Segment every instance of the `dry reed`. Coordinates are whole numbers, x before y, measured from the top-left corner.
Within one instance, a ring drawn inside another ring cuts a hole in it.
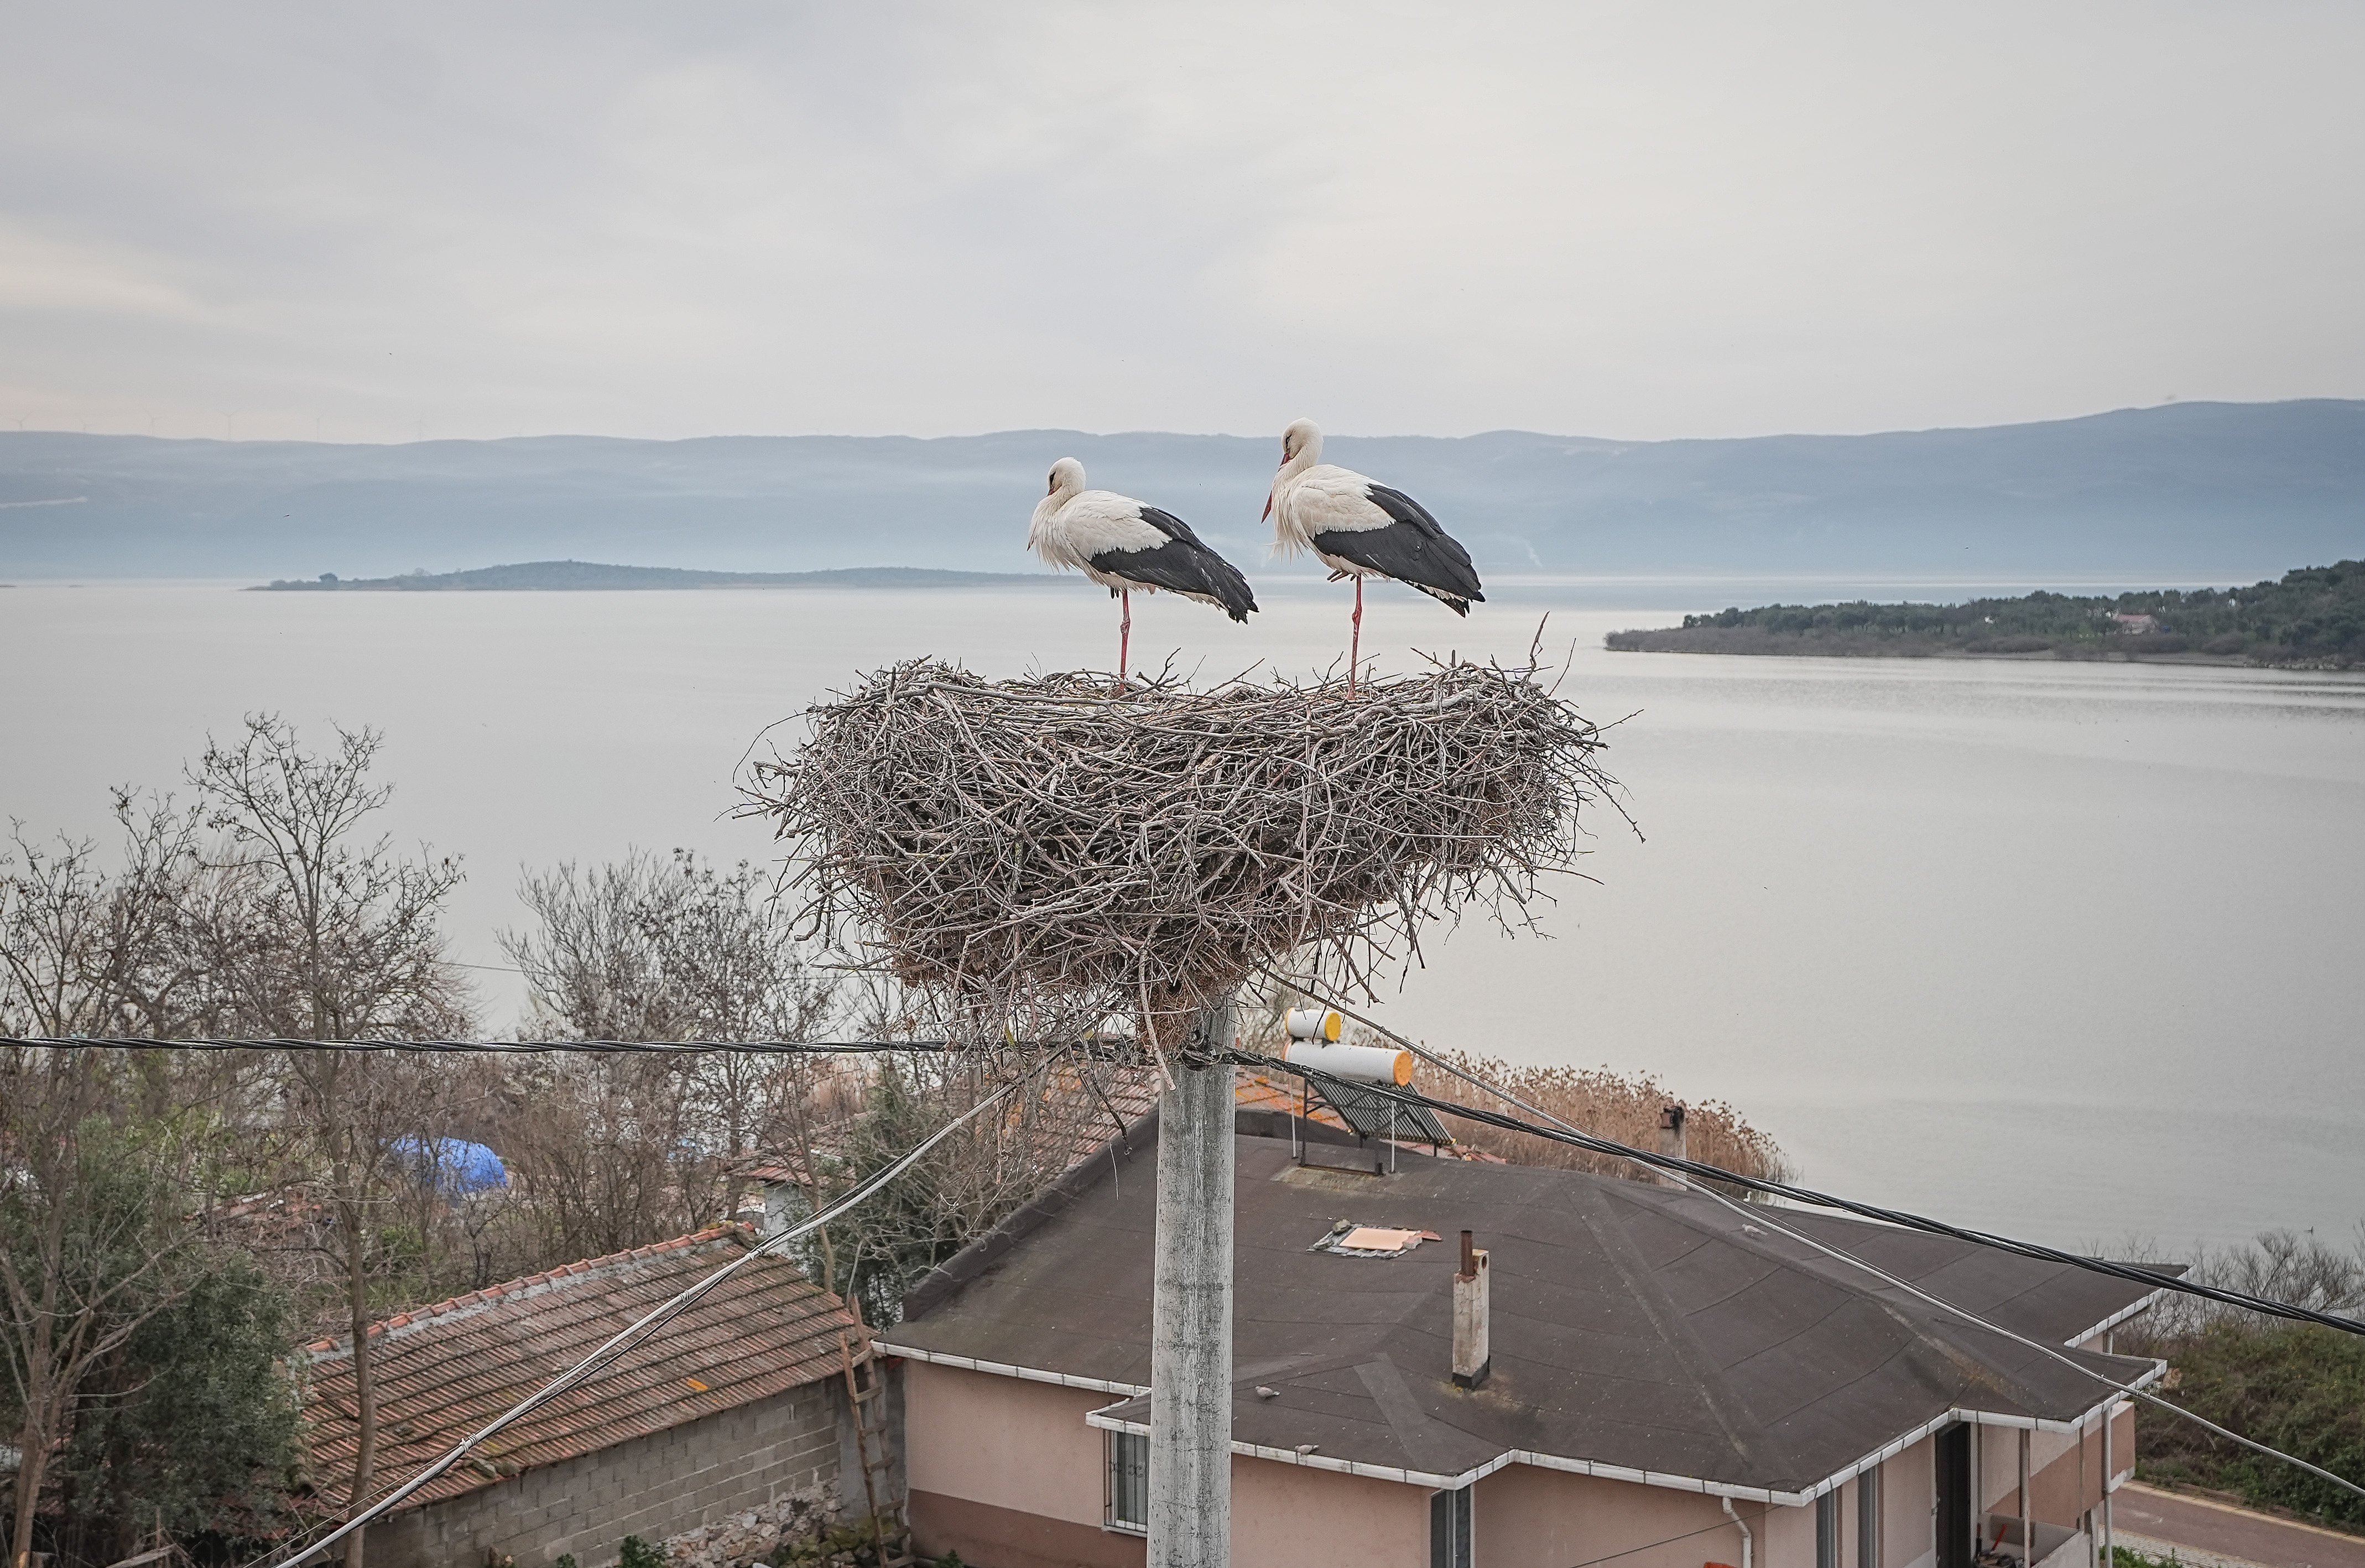
[[[1515,1066],[1500,1058],[1448,1051],[1442,1056],[1460,1069],[1592,1135],[1646,1150],[1657,1150],[1660,1112],[1676,1100],[1650,1074],[1548,1065]],[[1795,1173],[1771,1137],[1750,1125],[1731,1104],[1719,1101],[1687,1105],[1685,1131],[1689,1159],[1739,1173],[1772,1180],[1789,1180]],[[1508,1161],[1631,1178],[1648,1174],[1634,1163],[1531,1135],[1457,1120],[1451,1125],[1457,1142]],[[1412,1087],[1425,1093],[1521,1116],[1519,1108],[1423,1063],[1417,1069]]]

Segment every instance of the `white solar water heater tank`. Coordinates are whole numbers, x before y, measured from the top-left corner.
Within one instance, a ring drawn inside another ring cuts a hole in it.
[[[1284,1059],[1352,1081],[1404,1086],[1412,1080],[1413,1059],[1409,1052],[1396,1047],[1339,1044],[1343,1025],[1342,1014],[1328,1009],[1293,1009],[1287,1014],[1288,1038]]]

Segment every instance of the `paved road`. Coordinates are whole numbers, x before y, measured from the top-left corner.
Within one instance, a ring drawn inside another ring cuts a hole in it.
[[[2321,1530],[2210,1500],[2165,1492],[2130,1481],[2113,1495],[2113,1520],[2118,1544],[2154,1555],[2165,1555],[2162,1547],[2174,1546],[2183,1560],[2208,1568],[2223,1563],[2227,1568],[2365,1568],[2365,1539]]]

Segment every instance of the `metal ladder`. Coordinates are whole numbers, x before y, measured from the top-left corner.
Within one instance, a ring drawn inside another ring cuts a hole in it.
[[[865,1334],[865,1350],[857,1361],[849,1334],[839,1331],[845,1385],[852,1415],[864,1489],[880,1568],[913,1568],[915,1560],[910,1549],[909,1533],[898,1518],[891,1518],[880,1506],[882,1487],[891,1495],[892,1447],[890,1439],[885,1378]]]

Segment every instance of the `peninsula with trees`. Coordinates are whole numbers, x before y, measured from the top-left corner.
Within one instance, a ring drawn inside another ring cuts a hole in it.
[[[1686,616],[1680,627],[1615,632],[1605,639],[1612,651],[1877,657],[1990,657],[2158,661],[2265,666],[2349,669],[2365,663],[2365,560],[2347,559],[2241,588],[2137,591],[2111,596],[2076,596],[2040,591],[2019,598],[1976,599],[1959,604],[1853,602],[1815,605],[1773,605]]]

